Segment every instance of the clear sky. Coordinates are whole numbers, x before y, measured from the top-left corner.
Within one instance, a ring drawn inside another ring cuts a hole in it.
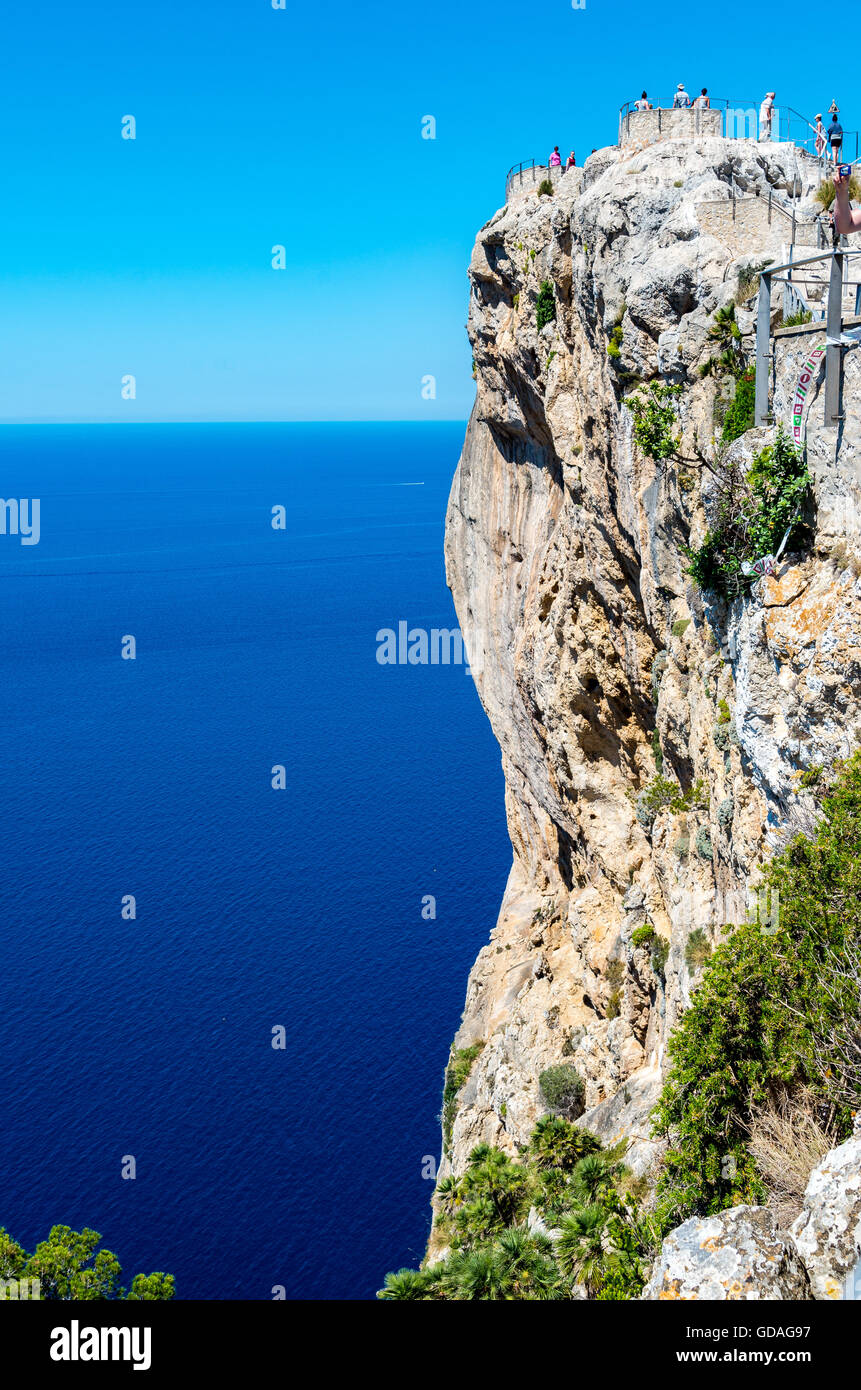
[[[824,12],[800,3],[639,4],[626,0],[532,0],[437,0],[417,5],[393,0],[287,0],[283,10],[266,0],[3,0],[0,88],[2,143],[0,420],[91,421],[466,418],[474,394],[466,334],[468,258],[476,232],[501,203],[508,166],[559,147],[584,155],[616,140],[618,106],[643,89],[666,102],[678,83],[757,106],[766,88],[807,115],[838,97],[846,129],[852,128],[854,85],[838,68],[854,69],[852,43],[824,38]],[[136,377],[136,399],[121,399],[121,378]],[[274,245],[285,246],[286,270],[271,269]],[[135,116],[136,140],[120,138],[125,115]],[[436,378],[436,399],[422,399],[422,378]],[[436,139],[421,138],[425,116],[435,117]]]

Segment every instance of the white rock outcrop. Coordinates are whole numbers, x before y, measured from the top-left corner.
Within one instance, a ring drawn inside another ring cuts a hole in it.
[[[643,1300],[772,1301],[806,1301],[812,1298],[807,1273],[792,1243],[780,1233],[770,1212],[765,1207],[739,1206],[707,1218],[691,1218],[667,1236],[642,1296]]]
[[[805,1194],[802,1212],[791,1227],[791,1235],[808,1272],[814,1298],[821,1300],[839,1300],[844,1298],[847,1278],[857,1269],[861,1269],[861,1135],[856,1136],[827,1154],[812,1172]],[[860,1289],[852,1295],[857,1298],[861,1293]]]

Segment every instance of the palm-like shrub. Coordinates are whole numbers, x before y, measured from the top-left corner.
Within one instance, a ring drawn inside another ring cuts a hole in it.
[[[585,1157],[578,1162],[574,1171],[573,1191],[587,1204],[592,1204],[598,1201],[602,1194],[613,1182],[613,1171],[602,1154],[594,1154]]]
[[[606,1254],[604,1246],[604,1232],[607,1215],[604,1206],[594,1203],[564,1218],[561,1227],[561,1233],[556,1244],[556,1259],[563,1275],[574,1282],[584,1284],[593,1298],[601,1284],[606,1262]]]
[[[730,303],[717,311],[708,332],[709,338],[718,350],[700,369],[700,376],[716,375],[737,375],[744,371],[746,364],[746,357],[743,346],[741,331],[736,318],[736,307],[734,303]]]
[[[377,1297],[382,1300],[392,1301],[425,1300],[432,1296],[430,1291],[434,1280],[428,1277],[429,1271],[416,1271],[405,1268],[387,1275],[383,1289],[378,1291]]]
[[[503,1284],[507,1291],[504,1296],[508,1299],[518,1299],[531,1301],[553,1299],[559,1297],[560,1281],[559,1272],[551,1256],[552,1244],[547,1237],[540,1235],[532,1236],[526,1227],[518,1226],[505,1231],[496,1244],[496,1256]]]
[[[565,1171],[572,1170],[580,1159],[601,1149],[600,1141],[593,1134],[574,1125],[561,1116],[546,1115],[539,1120],[531,1137],[528,1152],[540,1169],[559,1169]]]

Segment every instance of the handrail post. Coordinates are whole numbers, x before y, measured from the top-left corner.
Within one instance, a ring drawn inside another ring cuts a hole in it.
[[[771,275],[766,272],[761,272],[757,311],[755,374],[755,425],[760,426],[767,424],[769,420],[770,332],[771,306]]]
[[[826,337],[825,420],[826,427],[836,427],[840,420],[840,409],[842,353],[840,342],[842,331],[842,307],[844,255],[836,250],[832,257],[827,304]]]

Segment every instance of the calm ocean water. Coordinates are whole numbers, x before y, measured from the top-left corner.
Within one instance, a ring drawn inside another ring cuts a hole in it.
[[[3,431],[3,497],[41,498],[41,543],[0,536],[4,829],[2,833],[0,991],[5,1056],[0,1078],[0,1222],[29,1248],[56,1222],[97,1228],[130,1277],[140,1269],[173,1271],[183,1298],[268,1298],[279,1283],[291,1298],[371,1298],[387,1270],[420,1259],[428,1227],[431,1183],[421,1177],[423,1155],[438,1155],[441,1075],[463,1002],[467,971],[494,921],[510,860],[497,746],[463,667],[382,667],[374,660],[378,628],[455,626],[442,563],[444,507],[464,427],[441,425],[6,427]],[[288,790],[271,790],[270,768],[285,764]],[[286,533],[271,530],[272,505],[287,507]],[[120,660],[121,637],[136,636],[137,660]],[[421,919],[422,895],[437,897],[437,920]],[[124,894],[136,895],[137,920],[120,917]],[[121,1179],[122,1156],[135,1155],[137,1179]],[[271,1048],[274,1026],[286,1028],[286,1051]]]

